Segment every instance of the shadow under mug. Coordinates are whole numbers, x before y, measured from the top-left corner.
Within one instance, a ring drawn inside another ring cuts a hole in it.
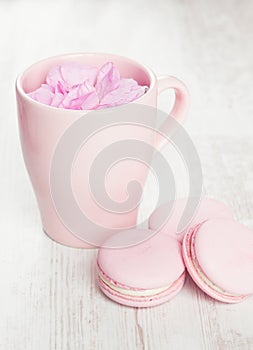
[[[100,67],[107,61],[112,61],[120,71],[121,77],[135,79],[139,84],[148,86],[147,92],[141,97],[134,101],[134,103],[149,106],[156,108],[158,95],[163,91],[171,88],[175,90],[175,101],[174,106],[170,114],[180,123],[185,119],[189,109],[189,93],[184,84],[176,78],[171,76],[158,77],[147,67],[131,59],[117,55],[98,53],[80,53],[63,55],[45,59],[34,64],[18,76],[16,83],[16,90],[20,135],[23,155],[27,170],[30,177],[40,211],[43,228],[47,235],[57,242],[71,247],[88,248],[95,247],[90,242],[86,242],[79,236],[70,231],[59,217],[52,198],[49,179],[52,156],[59,141],[66,131],[81,117],[92,111],[70,110],[48,106],[33,100],[27,94],[37,88],[43,83],[48,72],[52,67],[66,62],[75,61]],[[106,147],[112,140],[116,141],[125,137],[130,137],[130,133],[137,132],[132,129],[123,128],[121,135],[113,133],[108,139],[105,135],[91,141],[90,145],[80,151],[72,173],[73,177],[72,184],[78,204],[82,210],[90,210],[91,219],[100,221],[103,226],[113,229],[118,228],[124,230],[135,226],[138,214],[138,207],[122,215],[113,212],[109,212],[97,206],[88,190],[88,184],[83,182],[83,174],[89,172],[90,155],[99,142],[100,147]],[[143,186],[149,169],[142,164],[135,164],[124,162],[120,169],[114,171],[107,186],[109,192],[115,200],[121,202],[125,200],[126,193],[125,189],[132,177]],[[151,142],[146,136],[136,134],[145,142]],[[160,148],[164,139],[159,141],[155,146]],[[156,118],[154,114],[153,126],[156,126]],[[166,120],[160,129],[166,128]],[[114,107],[115,111],[119,107]]]

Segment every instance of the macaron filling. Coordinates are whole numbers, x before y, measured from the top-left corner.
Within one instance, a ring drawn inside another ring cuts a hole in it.
[[[111,293],[115,293],[122,296],[123,297],[130,298],[132,297],[140,299],[142,298],[153,297],[158,296],[166,292],[168,293],[171,291],[173,291],[178,287],[184,282],[185,275],[184,271],[182,274],[178,279],[171,284],[167,286],[157,288],[147,289],[141,289],[130,287],[125,286],[111,280],[101,269],[98,264],[98,273],[100,281]]]
[[[219,287],[212,282],[204,272],[201,267],[198,261],[196,252],[195,247],[195,241],[197,232],[201,225],[201,224],[198,225],[194,227],[192,233],[189,238],[189,252],[190,258],[194,268],[201,279],[207,286],[216,292],[222,295],[223,296],[239,298],[244,298],[247,296],[228,292]]]

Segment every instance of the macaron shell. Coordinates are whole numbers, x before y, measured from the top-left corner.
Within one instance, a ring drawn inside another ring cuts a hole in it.
[[[149,228],[153,230],[157,230],[170,235],[175,238],[179,241],[182,242],[185,234],[189,228],[194,226],[206,220],[216,218],[233,219],[233,215],[230,209],[223,203],[213,199],[207,198],[202,198],[197,209],[193,217],[189,223],[187,228],[183,232],[178,232],[178,226],[182,217],[187,202],[187,198],[182,198],[175,201],[170,214],[169,209],[171,207],[171,203],[167,203],[163,205],[156,209],[150,217],[149,222]]]
[[[216,219],[207,221],[200,226],[198,230],[194,241],[195,249],[195,253],[199,264],[202,270],[209,279],[223,290],[233,294],[240,294],[245,295],[253,293],[253,232],[238,222],[231,220],[226,220]]]
[[[181,251],[181,246],[178,241],[167,235],[155,235],[144,242],[132,247],[114,249],[104,248],[100,248],[98,253],[97,262],[100,269],[109,277],[111,282],[125,288],[152,289],[169,286],[177,280],[181,276],[185,269]],[[147,236],[150,235],[150,230],[143,230],[138,229],[131,230],[131,234],[139,234],[144,235],[142,231],[146,231]],[[127,235],[128,231],[118,233],[109,239],[119,241],[119,235]]]
[[[140,298],[128,297],[119,293],[118,293],[111,289],[99,278],[99,286],[105,295],[112,300],[116,302],[126,306],[137,307],[150,307],[157,306],[168,301],[169,301],[177,295],[183,287],[185,279],[185,273],[183,273],[181,277],[176,282],[173,287],[168,289],[167,291],[151,297]]]
[[[193,263],[190,250],[192,234],[194,234],[196,228],[192,228],[191,230],[187,232],[184,238],[182,246],[182,251],[185,264],[188,272],[191,277],[198,287],[204,292],[211,297],[222,302],[227,303],[238,303],[246,299],[249,296],[238,296],[238,297],[226,295],[217,291],[212,288],[205,282],[197,271]]]

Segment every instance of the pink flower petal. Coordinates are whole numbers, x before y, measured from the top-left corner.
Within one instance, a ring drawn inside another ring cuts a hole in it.
[[[57,88],[57,92],[65,93],[69,91],[73,87],[83,83],[83,82],[87,81],[91,84],[94,85],[96,78],[98,70],[97,68],[90,65],[87,65],[76,62],[68,62],[61,65],[52,68],[49,72],[46,78],[46,83],[52,87]]]
[[[67,94],[69,90],[64,86],[64,82],[58,82],[56,86],[55,87],[55,93],[60,93],[64,95],[66,95]]]
[[[112,91],[106,95],[104,97],[101,101],[100,104],[101,107],[106,108],[104,107],[116,106],[128,103],[133,101],[142,96],[146,91],[147,87],[143,86],[139,86],[137,82],[135,80],[131,79],[121,79],[118,88]]]
[[[62,76],[66,86],[69,88],[71,88],[75,86],[83,83],[87,81],[92,85],[94,85],[96,78],[98,70],[97,68],[89,65],[86,65],[75,62],[69,62],[61,65],[60,69],[61,73]]]
[[[51,102],[51,106],[55,107],[59,107],[61,104],[64,98],[64,95],[62,93],[58,92],[56,93],[55,93]]]
[[[99,101],[95,88],[86,81],[86,82],[75,87],[71,89],[69,93],[65,96],[62,102],[62,104],[64,108],[73,109],[95,109],[99,102]]]
[[[60,66],[56,66],[52,68],[51,68],[48,74],[47,73],[46,81],[48,85],[55,88],[59,82],[63,84],[64,82],[63,78],[61,74]]]
[[[89,94],[85,96],[87,97],[83,100],[81,107],[82,110],[89,110],[96,109],[99,103],[99,99],[97,94],[96,91],[94,91]]]
[[[113,90],[117,88],[118,88],[120,80],[120,74],[118,70],[114,65],[112,62],[107,62],[109,63],[106,63],[100,68],[98,72],[97,79],[95,87],[100,100],[107,94]]]
[[[55,89],[51,86],[47,84],[43,84],[40,86],[46,89],[47,89],[53,93],[54,93],[54,91]]]
[[[31,98],[41,103],[48,105],[50,105],[54,95],[52,91],[47,86],[46,87],[44,83],[41,87],[32,92],[28,94]]]

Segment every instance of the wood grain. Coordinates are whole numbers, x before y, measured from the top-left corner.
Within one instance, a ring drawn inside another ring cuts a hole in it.
[[[1,98],[0,143],[1,170],[0,175],[1,192],[0,203],[2,244],[0,250],[0,350],[42,350],[159,349],[251,350],[253,346],[253,297],[238,305],[221,304],[204,295],[188,277],[183,292],[170,302],[151,309],[134,309],[120,306],[108,300],[97,288],[94,266],[97,251],[72,249],[57,244],[49,239],[42,231],[36,202],[24,166],[19,143],[14,90],[14,82],[17,74],[33,62],[44,57],[64,52],[85,51],[102,51],[113,52],[132,57],[150,66],[158,74],[171,74],[181,77],[189,86],[192,97],[192,108],[186,127],[195,143],[201,158],[204,176],[204,192],[209,196],[222,200],[233,208],[236,217],[253,229],[253,144],[252,117],[253,113],[252,94],[253,68],[253,5],[253,1],[206,1],[196,0],[186,1],[160,0],[118,2],[114,1],[48,1],[0,1],[0,94]],[[140,218],[146,217],[152,209],[154,190],[151,182],[147,184],[145,201],[142,206]],[[178,167],[176,159],[171,156],[171,166],[176,168],[176,176],[179,180],[179,193],[187,190],[187,179],[182,168]],[[165,92],[160,101],[160,107],[166,111],[173,104],[167,100],[173,95]]]

